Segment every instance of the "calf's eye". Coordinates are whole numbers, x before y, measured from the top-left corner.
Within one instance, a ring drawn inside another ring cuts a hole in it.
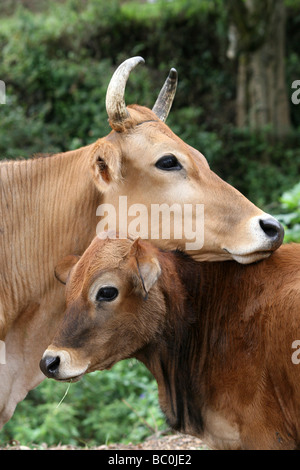
[[[118,295],[118,289],[112,286],[104,286],[106,287],[101,287],[98,291],[96,297],[96,301],[111,301],[115,299]]]
[[[162,157],[155,163],[156,167],[161,170],[168,171],[180,171],[182,168],[182,166],[178,160],[174,155],[166,155]]]

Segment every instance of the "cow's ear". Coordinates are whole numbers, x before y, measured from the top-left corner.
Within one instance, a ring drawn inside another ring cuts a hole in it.
[[[92,153],[91,160],[91,170],[93,179],[96,185],[100,191],[105,191],[114,183],[120,180],[121,176],[121,154],[119,148],[114,144],[108,141],[106,137],[98,140],[94,146]]]
[[[76,265],[80,258],[80,256],[76,255],[70,255],[65,257],[56,265],[54,273],[57,280],[61,282],[62,284],[66,284],[67,281],[71,270]]]
[[[142,295],[147,298],[148,293],[158,279],[161,273],[161,268],[158,260],[156,254],[155,248],[146,242],[142,242],[140,239],[136,239],[133,244],[130,251],[131,257],[130,261],[132,265],[132,269],[136,280],[137,280],[137,286],[141,291]]]

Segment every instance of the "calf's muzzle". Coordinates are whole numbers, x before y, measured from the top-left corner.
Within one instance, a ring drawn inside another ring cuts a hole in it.
[[[40,370],[44,373],[46,377],[61,381],[70,381],[68,380],[76,381],[80,379],[80,377],[87,371],[89,364],[86,360],[80,361],[74,354],[71,350],[61,349],[53,347],[52,349],[47,349],[44,354],[40,362]]]
[[[50,378],[54,378],[58,375],[60,362],[60,357],[58,356],[48,356],[46,355],[41,359],[40,364],[40,368],[41,370],[44,374],[45,375]]]

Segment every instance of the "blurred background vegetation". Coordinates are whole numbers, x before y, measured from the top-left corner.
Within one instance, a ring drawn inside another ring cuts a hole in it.
[[[6,83],[6,105],[0,106],[0,158],[26,158],[36,153],[51,153],[73,149],[90,143],[109,132],[105,107],[105,96],[108,83],[117,65],[128,57],[141,54],[147,62],[132,73],[126,89],[126,102],[152,107],[170,68],[175,66],[179,74],[178,92],[167,122],[174,132],[205,155],[214,171],[265,210],[280,217],[286,228],[286,241],[300,241],[300,185],[299,180],[300,158],[300,106],[292,103],[292,83],[300,78],[300,0],[154,0],[150,1],[112,0],[20,0],[2,0],[0,24],[0,79]],[[109,371],[91,374],[78,383],[72,384],[62,403],[58,406],[68,386],[46,380],[19,405],[13,418],[0,433],[1,444],[14,440],[27,444],[50,444],[99,445],[106,442],[137,441],[166,426],[158,406],[156,384],[143,366],[133,361],[125,361]]]

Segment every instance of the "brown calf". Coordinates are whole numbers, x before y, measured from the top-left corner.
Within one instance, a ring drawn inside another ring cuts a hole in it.
[[[95,239],[80,259],[71,256],[61,262],[57,269],[57,276],[67,283],[66,293],[67,309],[60,328],[44,355],[40,365],[44,374],[57,380],[76,380],[90,371],[108,369],[122,359],[134,357],[143,362],[157,380],[161,407],[173,429],[200,437],[212,447],[220,449],[297,449],[300,443],[300,368],[296,340],[300,340],[300,245],[284,245],[269,258],[255,265],[242,266],[235,262],[221,263],[197,263],[183,252],[163,252],[147,242],[124,240],[104,240]]]

